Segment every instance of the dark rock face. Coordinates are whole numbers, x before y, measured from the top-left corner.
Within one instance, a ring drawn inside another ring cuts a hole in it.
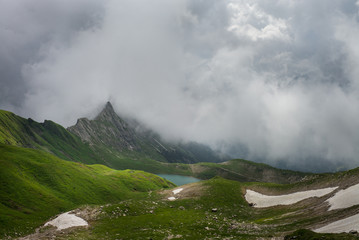
[[[115,112],[110,102],[108,102],[105,107],[102,111],[94,120],[90,120],[86,118],[82,118],[77,121],[76,125],[68,128],[69,131],[79,136],[82,140],[87,142],[91,145],[104,145],[111,148],[121,151],[125,149],[132,150],[137,150],[140,148],[136,142],[136,134],[134,130],[129,127],[127,123],[118,116]]]
[[[148,156],[156,160],[171,162],[192,163],[202,161],[218,162],[222,160],[219,156],[208,147],[204,145],[196,143],[178,144],[173,144],[164,142],[160,139],[159,135],[152,131],[145,128],[134,120],[126,121],[117,115],[109,101],[105,107],[95,119],[91,120],[84,118],[79,119],[75,126],[69,127],[68,130],[81,138],[85,142],[89,143],[90,146],[97,147],[101,146],[115,150],[120,152],[125,150],[128,151],[135,151]]]

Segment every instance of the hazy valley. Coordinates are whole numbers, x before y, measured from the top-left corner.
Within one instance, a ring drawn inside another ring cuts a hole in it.
[[[30,119],[25,119],[6,111],[0,111],[0,152],[1,170],[0,235],[5,239],[24,237],[20,239],[284,239],[358,239],[355,230],[359,230],[359,225],[350,225],[359,210],[359,201],[357,197],[358,169],[338,173],[316,174],[277,169],[270,166],[239,159],[228,160],[208,147],[197,143],[166,143],[153,131],[142,128],[136,121],[128,122],[117,115],[109,102],[105,107],[94,120],[80,119],[75,126],[66,129],[51,121],[38,123]],[[202,181],[177,187],[172,183],[153,174],[173,174],[196,177]],[[76,223],[76,219],[71,221],[68,216],[81,217],[84,226],[66,228],[59,219]],[[54,217],[56,223],[44,224]],[[336,221],[344,221],[345,229]],[[56,215],[70,211],[56,219]],[[352,200],[345,204],[347,197]],[[61,224],[56,227],[50,224]],[[346,232],[336,234],[331,232]]]
[[[359,70],[359,0],[306,0],[294,1],[272,0],[150,0],[50,0],[3,0],[0,9],[0,239],[36,240],[127,239],[169,240],[174,239],[212,240],[249,239],[270,240],[359,239]]]

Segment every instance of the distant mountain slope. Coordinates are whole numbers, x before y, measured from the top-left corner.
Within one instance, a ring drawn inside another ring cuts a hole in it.
[[[222,163],[199,163],[190,165],[191,175],[203,179],[208,179],[212,178],[216,176],[220,176],[224,178],[238,181],[243,182],[257,182],[278,183],[285,184],[290,183],[294,183],[302,180],[306,177],[312,176],[313,174],[281,169],[275,168],[265,164],[260,163],[256,163],[249,161],[241,159],[235,159]]]
[[[144,170],[157,173],[159,172],[170,173],[174,172],[178,173],[182,173],[182,171],[173,166],[164,165],[149,156],[137,151],[131,151],[127,150],[119,151],[103,144],[96,145],[96,148],[90,146],[88,142],[82,141],[80,137],[70,132],[61,126],[49,120],[45,120],[44,123],[39,123],[31,119],[26,119],[4,110],[0,110],[0,144],[4,144],[39,149],[51,153],[62,159],[89,164],[102,164],[117,169],[133,169]]]
[[[298,181],[308,174],[278,169],[265,165],[243,160],[234,160],[220,164],[216,163],[204,163],[209,159],[215,160],[215,153],[208,147],[197,143],[193,143],[173,145],[160,142],[158,136],[149,130],[145,130],[135,121],[126,122],[116,115],[111,105],[109,103],[95,120],[80,119],[74,127],[68,128],[72,133],[56,123],[47,120],[42,124],[29,119],[25,119],[10,112],[0,110],[0,143],[18,146],[36,148],[53,154],[62,159],[90,164],[99,163],[115,169],[134,169],[147,171],[153,173],[164,173],[196,176],[202,179],[208,179],[218,175],[228,179],[247,182],[249,181],[287,183]],[[168,163],[168,161],[174,161],[180,159],[185,163],[189,160],[203,162],[194,164]]]
[[[128,170],[122,171],[113,170],[101,165],[86,165],[62,160],[50,154],[37,150],[0,144],[0,238],[10,232],[24,233],[41,224],[50,217],[78,206],[85,204],[101,204],[120,201],[132,197],[141,196],[141,192],[145,192],[156,189],[169,187],[173,185],[157,176],[145,172]]]
[[[174,146],[160,142],[158,136],[149,131],[139,133],[135,131],[135,123],[132,121],[132,126],[117,116],[113,110],[111,105],[107,104],[105,108],[95,120],[79,119],[78,124],[68,130],[64,128],[60,125],[48,120],[43,123],[39,123],[31,119],[26,119],[4,110],[0,110],[0,143],[17,146],[33,148],[43,150],[51,153],[63,159],[90,164],[100,163],[116,169],[135,169],[144,170],[152,172],[173,172],[173,169],[168,171],[168,165],[164,165],[157,162],[184,162],[184,163],[209,160],[215,161],[219,160],[218,156],[209,148],[203,145],[194,143],[185,144]],[[192,153],[184,149],[187,145],[192,149]]]
[[[208,147],[199,143],[173,144],[162,141],[158,135],[150,130],[146,129],[140,124],[133,120],[126,121],[116,114],[110,102],[107,102],[106,106],[98,116],[93,120],[82,118],[77,121],[76,125],[68,128],[69,131],[78,136],[85,142],[89,143],[92,148],[96,149],[109,147],[114,151],[131,153],[132,152],[137,152],[156,160],[165,162],[192,163],[204,161],[207,162],[219,162],[223,160],[221,156]]]

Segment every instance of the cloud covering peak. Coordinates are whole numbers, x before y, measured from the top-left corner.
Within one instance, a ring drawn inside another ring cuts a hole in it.
[[[255,0],[250,2],[242,0],[219,1],[213,0],[168,0],[145,1],[141,0],[71,1],[54,0],[51,5],[43,0],[4,2],[0,11],[0,62],[1,70],[0,107],[40,120],[48,118],[68,126],[74,124],[78,117],[92,116],[110,99],[119,113],[135,117],[161,133],[165,138],[201,141],[222,149],[234,156],[302,170],[332,170],[339,166],[352,167],[359,165],[359,91],[359,48],[357,42],[359,38],[359,2],[354,0],[312,1]]]

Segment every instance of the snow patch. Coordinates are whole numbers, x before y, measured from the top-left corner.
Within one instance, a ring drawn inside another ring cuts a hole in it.
[[[329,198],[326,202],[328,202],[330,206],[329,210],[333,210],[338,209],[351,207],[355,205],[359,204],[359,184],[356,184],[346,189],[338,191],[333,197]]]
[[[175,195],[179,193],[183,190],[183,188],[179,188],[174,190],[171,192]],[[167,198],[169,199],[168,200],[172,201],[176,200],[176,198],[172,196]]]
[[[174,193],[172,194],[176,194],[175,195],[179,193],[184,189],[182,188],[178,188],[180,189],[176,189],[172,191]]]
[[[52,225],[53,226],[57,227],[57,230],[61,230],[66,229],[72,227],[84,226],[88,226],[88,223],[83,219],[73,214],[71,214],[68,212],[67,212],[60,215],[56,218],[51,221],[47,222],[44,226]]]
[[[358,225],[359,219],[359,214],[357,214],[350,217],[340,220],[333,222],[327,225],[317,229],[313,230],[314,232],[321,233],[336,233],[347,232],[347,233],[353,230],[359,231],[359,223]]]
[[[288,205],[293,204],[305,199],[313,197],[320,197],[325,195],[333,191],[339,187],[332,187],[328,188],[314,190],[311,190],[298,192],[284,195],[270,196],[259,193],[252,190],[247,190],[245,195],[245,199],[250,203],[254,203],[254,207],[261,208],[274,206],[281,205]]]

